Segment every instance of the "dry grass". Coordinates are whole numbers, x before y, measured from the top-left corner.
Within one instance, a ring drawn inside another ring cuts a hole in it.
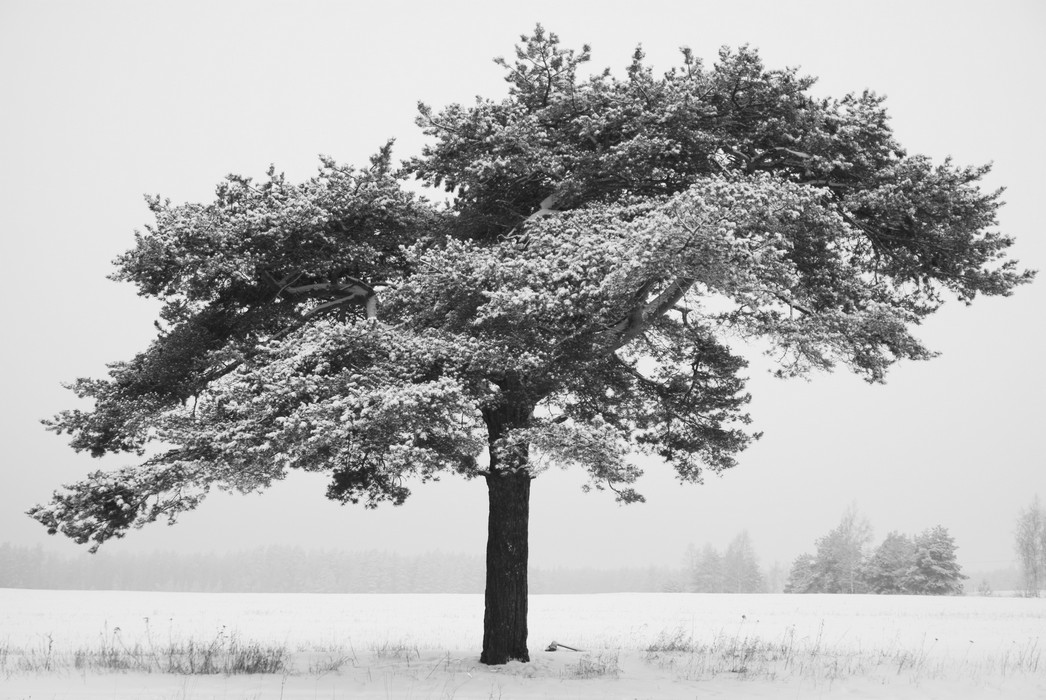
[[[776,640],[770,641],[738,632],[733,634],[719,633],[710,642],[698,642],[683,629],[662,632],[646,650],[644,660],[660,668],[672,670],[679,679],[704,681],[727,673],[742,678],[815,680],[831,682],[848,678],[902,676],[914,683],[930,679],[964,678],[978,682],[987,677],[1005,677],[1019,675],[1033,675],[1046,671],[1038,638],[1027,639],[995,654],[971,659],[968,654],[961,658],[948,654],[938,654],[935,640],[926,640],[916,648],[881,648],[842,644],[825,644],[821,634],[812,639],[796,639],[794,628]]]
[[[825,643],[822,633],[798,639],[793,627],[774,641],[760,638],[742,624],[732,633],[720,632],[704,642],[682,628],[663,631],[641,652],[608,646],[598,651],[582,652],[563,665],[535,664],[522,675],[530,677],[542,667],[562,681],[628,678],[645,668],[678,680],[701,681],[722,677],[766,681],[809,681],[828,685],[844,679],[875,678],[885,683],[961,679],[979,683],[987,679],[1046,677],[1046,666],[1038,638],[1015,642],[993,654],[964,655],[938,648],[932,638],[915,647]],[[278,674],[317,677],[333,674],[391,674],[428,682],[444,674],[451,680],[471,677],[476,662],[468,657],[452,658],[451,652],[422,652],[416,643],[405,641],[372,644],[366,653],[327,644],[297,648],[246,641],[221,629],[210,639],[157,642],[148,633],[144,639],[125,643],[118,628],[101,634],[95,644],[64,650],[58,648],[51,634],[32,647],[16,647],[0,642],[0,678],[21,674],[62,674],[72,672],[136,672],[184,675]],[[628,658],[622,669],[622,653]]]
[[[170,641],[157,645],[150,636],[143,642],[124,643],[118,628],[100,635],[99,644],[63,651],[55,648],[52,635],[48,634],[38,646],[23,648],[0,645],[0,676],[21,672],[42,673],[58,671],[120,671],[190,675],[278,673],[287,672],[289,655],[285,647],[243,641],[221,629],[209,640]]]
[[[583,653],[575,664],[567,664],[562,675],[565,678],[583,679],[600,678],[618,678],[621,672],[619,664],[619,654],[618,650],[605,649],[594,654],[590,653]]]
[[[404,642],[406,641],[392,642],[387,640],[380,644],[375,644],[371,646],[371,650],[374,656],[378,659],[403,660],[409,666],[411,662],[419,660],[421,655],[418,646],[414,643]]]

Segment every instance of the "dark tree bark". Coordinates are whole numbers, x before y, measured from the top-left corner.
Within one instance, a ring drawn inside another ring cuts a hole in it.
[[[528,527],[531,476],[526,473],[501,472],[487,476],[489,506],[483,650],[480,659],[485,664],[503,664],[512,660],[529,661],[527,642],[528,580]]]
[[[526,445],[521,445],[502,462],[491,449],[491,459],[487,482],[489,502],[483,649],[479,661],[492,666],[514,660],[529,662],[529,654],[527,646],[529,505],[531,474],[526,468],[528,455]],[[532,413],[529,407],[501,407],[484,413],[491,444],[501,436],[507,428],[524,426]]]

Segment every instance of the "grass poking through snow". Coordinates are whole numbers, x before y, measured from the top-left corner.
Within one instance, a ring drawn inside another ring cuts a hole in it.
[[[563,678],[587,679],[596,678],[618,678],[621,672],[619,665],[619,654],[617,650],[605,649],[595,654],[589,653],[583,653],[575,664],[569,664],[564,668]]]
[[[118,628],[110,632],[103,633],[98,644],[64,651],[55,648],[52,635],[48,634],[38,647],[14,648],[7,645],[0,646],[0,676],[21,672],[36,673],[73,670],[82,671],[111,671],[161,673],[189,675],[280,673],[288,671],[289,654],[285,647],[244,641],[222,629],[210,640],[171,641],[158,645],[149,638],[144,642],[125,643]]]
[[[793,628],[777,640],[766,640],[753,635],[717,633],[709,642],[697,641],[683,629],[662,632],[645,650],[646,662],[674,672],[678,678],[688,680],[705,680],[726,674],[767,680],[794,678],[833,682],[845,678],[902,676],[915,683],[930,679],[963,678],[976,681],[992,676],[1034,675],[1045,669],[1038,637],[1012,643],[1009,648],[977,660],[936,653],[936,640],[926,640],[916,648],[880,648],[859,644],[825,644],[821,633],[812,639],[797,639]]]

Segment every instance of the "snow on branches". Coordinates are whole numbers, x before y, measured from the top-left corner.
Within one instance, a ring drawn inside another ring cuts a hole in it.
[[[724,50],[709,69],[684,50],[683,65],[657,78],[637,49],[625,76],[578,74],[591,52],[561,49],[556,35],[539,27],[504,67],[511,87],[507,97],[436,111],[422,105],[418,120],[433,142],[394,171],[389,143],[361,170],[323,159],[317,176],[297,185],[270,169],[264,181],[230,175],[207,205],[148,199],[156,222],[137,237],[113,276],[162,301],[156,341],[129,361],[111,365],[107,380],[80,379],[71,388],[94,407],[62,412],[46,425],[95,457],[119,451],[147,456],[141,466],[91,475],[30,512],[50,530],[95,543],[195,506],[211,487],[257,491],[294,468],[331,474],[328,496],[342,502],[403,503],[409,483],[453,473],[471,477],[507,474],[521,499],[530,491],[519,484],[553,463],[584,467],[596,488],[611,488],[622,502],[639,501],[634,450],[656,452],[686,482],[730,468],[751,440],[741,343],[768,344],[782,377],[842,365],[877,383],[898,360],[933,357],[910,331],[951,293],[967,303],[978,294],[1005,295],[1034,276],[1004,257],[1011,240],[994,229],[1000,193],[982,193],[977,184],[988,168],[962,168],[906,154],[892,137],[881,98],[871,93],[817,101],[806,92],[813,82],[791,70],[767,70],[754,49]],[[450,206],[436,206],[404,189],[408,176],[454,192]]]

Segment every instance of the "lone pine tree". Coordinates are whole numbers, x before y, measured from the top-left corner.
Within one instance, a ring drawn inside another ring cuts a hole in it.
[[[62,412],[46,425],[92,455],[127,452],[141,456],[138,466],[92,473],[29,513],[47,527],[93,547],[132,528],[197,507],[210,488],[259,491],[293,468],[330,474],[327,497],[348,503],[403,503],[412,484],[452,473],[485,481],[490,501],[482,662],[527,661],[528,508],[532,480],[548,462],[578,465],[622,502],[639,501],[632,451],[653,451],[687,483],[731,467],[750,440],[742,359],[726,337],[769,342],[784,377],[841,364],[877,383],[895,361],[933,356],[909,331],[951,295],[968,302],[978,294],[1005,295],[1032,276],[1003,257],[1012,240],[995,230],[999,192],[982,193],[977,183],[988,170],[908,155],[892,137],[882,99],[869,92],[826,101],[808,94],[814,81],[791,70],[767,70],[753,49],[723,50],[710,68],[685,49],[679,67],[657,77],[637,49],[624,75],[578,73],[590,50],[570,51],[539,26],[502,66],[509,96],[436,110],[422,104],[417,121],[431,139],[422,154],[395,168],[387,145],[361,170],[324,159],[316,177],[297,185],[271,169],[264,181],[229,176],[209,204],[148,200],[155,220],[116,262],[115,279],[134,283],[142,295],[162,301],[156,340],[131,360],[111,365],[108,379],[78,379],[71,388],[94,407]],[[411,177],[454,194],[450,207],[433,206],[401,187]]]

